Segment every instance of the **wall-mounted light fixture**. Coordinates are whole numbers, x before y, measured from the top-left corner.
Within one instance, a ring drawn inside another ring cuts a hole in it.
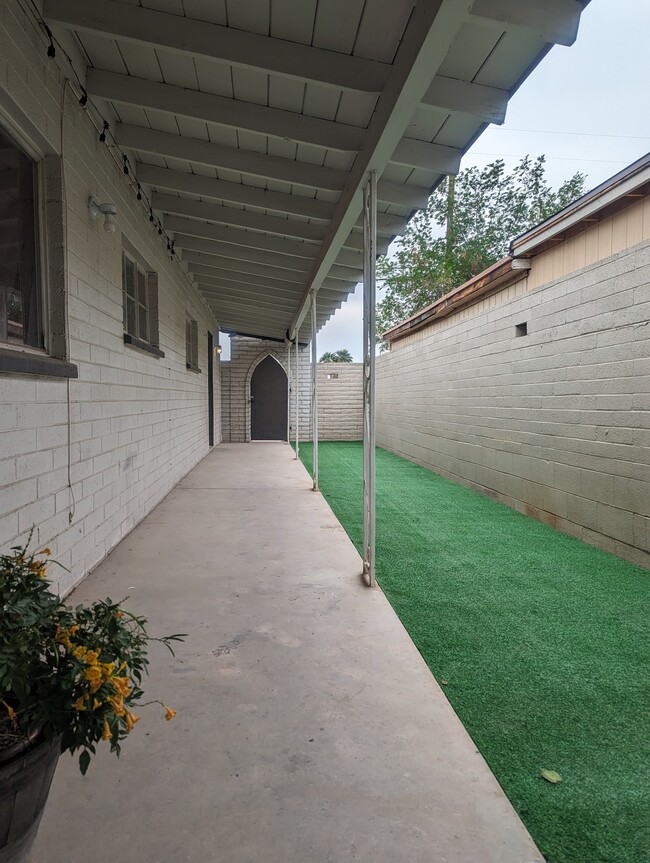
[[[103,227],[105,231],[111,233],[115,232],[116,226],[115,216],[117,215],[117,209],[116,205],[110,202],[98,203],[95,198],[91,196],[88,200],[88,208],[92,219],[96,220],[101,216],[105,217]]]
[[[531,259],[523,258],[513,258],[511,265],[512,270],[531,270]]]
[[[215,345],[213,349],[215,355],[221,355],[223,350],[221,345]]]

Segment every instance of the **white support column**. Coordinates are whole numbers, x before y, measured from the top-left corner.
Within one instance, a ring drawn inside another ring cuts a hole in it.
[[[364,579],[371,588],[375,583],[375,357],[376,353],[375,336],[376,330],[375,321],[376,287],[375,283],[377,210],[377,173],[372,171],[363,191],[364,280],[363,285],[363,332],[364,354],[363,383],[363,550]]]
[[[299,357],[299,335],[297,331],[295,334],[295,389],[296,393],[295,398],[296,411],[295,434],[295,459],[299,460],[299,428],[300,406],[300,379],[299,372],[300,368]]]
[[[311,316],[312,331],[311,338],[312,360],[312,427],[313,449],[312,468],[313,488],[314,492],[318,490],[318,405],[317,382],[317,312],[316,293],[312,293]]]
[[[287,400],[287,443],[291,445],[291,402],[292,390],[291,367],[291,342],[287,341],[287,366],[286,368],[288,385]]]

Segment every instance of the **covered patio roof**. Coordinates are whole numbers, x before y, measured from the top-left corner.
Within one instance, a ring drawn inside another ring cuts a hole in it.
[[[317,326],[324,325],[361,280],[363,264],[362,189],[372,170],[378,175],[377,251],[382,254],[445,175],[458,172],[461,156],[489,123],[502,123],[509,97],[553,44],[572,44],[584,3],[574,0],[278,0],[161,0],[88,3],[84,0],[44,0],[44,18],[57,33],[67,30],[87,65],[85,82],[89,95],[102,106],[119,146],[131,154],[139,182],[151,193],[152,206],[223,329],[282,339],[289,333],[308,341],[310,292],[318,292]]]

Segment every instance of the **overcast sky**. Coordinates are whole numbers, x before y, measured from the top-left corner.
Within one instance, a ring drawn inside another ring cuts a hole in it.
[[[593,188],[650,150],[650,97],[648,87],[650,79],[650,0],[591,0],[582,15],[577,42],[570,48],[555,46],[510,100],[505,124],[488,128],[463,158],[461,167],[482,166],[502,157],[510,168],[526,155],[546,155],[548,181],[555,187],[578,170],[587,175],[587,188]],[[358,362],[362,357],[362,303],[360,286],[318,335],[318,354],[347,347]],[[229,356],[229,343],[222,333],[225,359]]]
[[[578,170],[587,175],[587,188],[593,188],[650,150],[650,97],[648,89],[650,78],[650,0],[592,0],[583,13],[577,42],[570,48],[555,46],[510,101],[505,124],[488,128],[462,160],[462,167],[483,166],[501,157],[511,166],[525,155],[546,155],[548,180],[555,187]],[[318,354],[347,347],[358,362],[362,354],[362,315],[361,290],[360,286],[318,335]]]

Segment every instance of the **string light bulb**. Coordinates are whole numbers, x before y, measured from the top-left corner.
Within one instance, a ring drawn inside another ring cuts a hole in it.
[[[102,131],[99,136],[99,140],[102,144],[106,142],[106,132],[108,131],[109,127],[109,123],[105,120],[103,120],[103,127]]]

